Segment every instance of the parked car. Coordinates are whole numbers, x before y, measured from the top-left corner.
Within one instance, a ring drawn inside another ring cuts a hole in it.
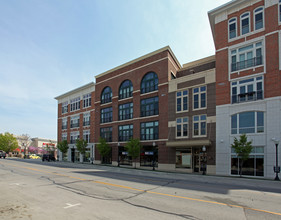
[[[35,154],[32,154],[28,157],[31,159],[40,159],[40,156],[39,156]]]
[[[6,156],[6,152],[2,150],[0,150],[0,158],[4,158],[4,160]]]
[[[55,161],[56,160],[54,156],[49,154],[43,154],[42,159],[42,161],[46,161],[44,160],[49,161]]]

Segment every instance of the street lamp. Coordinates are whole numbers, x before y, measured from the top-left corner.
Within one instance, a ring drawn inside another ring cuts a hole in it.
[[[156,143],[154,141],[153,144],[153,159],[152,164],[153,162],[152,166],[153,164],[153,171],[155,171],[155,147]]]
[[[278,149],[279,139],[273,138],[272,139],[272,140],[274,143],[276,147],[276,166],[274,166],[274,171],[276,174],[275,180],[279,181],[280,180],[278,176],[278,174],[280,171],[280,167],[278,165]]]
[[[206,154],[205,156],[206,150],[206,146],[204,146],[202,147],[203,155],[203,161],[202,159],[203,162],[202,167],[202,171],[203,171],[202,175],[206,175],[206,162],[205,158]]]
[[[118,151],[117,149],[118,153],[118,157],[117,159],[118,165],[119,168],[120,166],[120,160],[119,149],[120,145],[119,141],[117,145],[118,147]]]

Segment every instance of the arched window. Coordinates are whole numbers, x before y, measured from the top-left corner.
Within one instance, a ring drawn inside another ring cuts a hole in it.
[[[263,15],[264,10],[263,7],[260,7],[254,10],[254,24],[255,30],[258,30],[264,27],[264,13]]]
[[[132,97],[133,87],[132,82],[129,80],[124,80],[119,89],[119,99],[124,99],[130,97]]]
[[[247,12],[243,14],[242,14],[240,18],[240,23],[241,21],[240,27],[241,35],[242,35],[246,34],[250,32],[250,14],[251,13]]]
[[[158,78],[157,74],[153,72],[150,72],[146,74],[143,78],[141,82],[141,94],[151,92],[157,90],[158,90]]]
[[[229,40],[230,39],[237,37],[237,19],[235,18],[231,18],[228,22]]]
[[[106,89],[105,87],[101,95],[101,104],[107,103],[112,101],[112,91],[110,87],[106,87]]]

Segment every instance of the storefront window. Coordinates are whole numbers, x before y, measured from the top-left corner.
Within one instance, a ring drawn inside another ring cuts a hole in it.
[[[192,158],[191,149],[186,149],[188,150],[177,150],[176,153],[176,168],[191,168],[192,166]]]
[[[158,150],[154,148],[156,147],[150,146],[146,146],[141,150],[140,161],[140,166],[148,166],[153,167],[153,162],[155,167],[158,167]]]

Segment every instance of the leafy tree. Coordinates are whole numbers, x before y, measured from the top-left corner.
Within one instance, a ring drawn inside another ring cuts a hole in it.
[[[248,160],[250,154],[253,148],[252,145],[252,141],[248,141],[247,138],[246,134],[242,134],[240,137],[240,140],[238,140],[235,136],[233,144],[230,146],[235,149],[234,150],[238,158],[238,160],[241,160],[240,164],[240,168],[239,170],[240,178],[242,175],[242,169],[244,161]]]
[[[7,132],[4,134],[0,134],[0,149],[6,152],[7,153],[8,153],[14,150],[18,147],[18,143],[16,138],[11,134]]]
[[[67,141],[68,140],[64,140],[62,141],[57,144],[57,148],[64,154],[66,154],[69,148]]]
[[[131,138],[129,142],[128,141],[126,145],[125,146],[125,147],[127,151],[129,156],[131,156],[133,160],[135,160],[140,156],[140,152],[141,146],[139,139],[135,139]],[[136,162],[135,164],[135,169],[136,167]]]
[[[82,162],[84,162],[84,157],[87,149],[88,143],[87,141],[83,139],[81,140],[82,139],[77,139],[76,141],[76,145],[77,149],[83,156]]]
[[[99,144],[98,142],[97,148],[102,158],[102,162],[104,162],[106,157],[109,156],[109,155],[111,151],[111,149],[109,145],[107,144],[105,139],[104,138],[100,138],[99,140]]]

